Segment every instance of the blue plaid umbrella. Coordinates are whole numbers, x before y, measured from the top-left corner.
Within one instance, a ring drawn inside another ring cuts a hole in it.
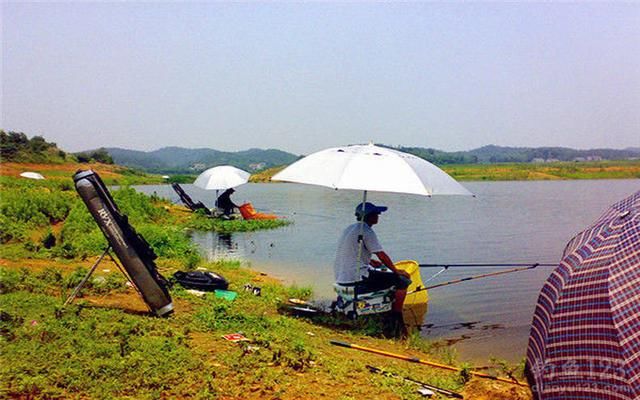
[[[567,246],[560,264],[550,276],[542,288],[534,314],[527,352],[527,367],[534,394],[538,399],[640,399],[640,190],[633,195],[614,205],[591,227],[573,238]]]

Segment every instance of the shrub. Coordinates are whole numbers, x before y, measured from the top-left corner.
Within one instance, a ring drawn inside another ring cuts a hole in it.
[[[122,212],[128,216],[131,224],[145,239],[158,256],[183,260],[187,267],[193,268],[200,260],[200,256],[196,247],[182,229],[176,226],[159,225],[158,222],[164,222],[169,218],[165,210],[155,205],[149,197],[130,188],[122,188],[113,192],[114,199]],[[65,258],[84,257],[101,253],[107,246],[107,242],[95,221],[83,203],[78,202],[70,212],[61,233],[61,245],[54,247],[54,254]]]
[[[42,292],[47,287],[41,280],[37,278],[26,268],[22,268],[19,270],[13,270],[0,268],[0,294],[10,293],[15,291]]]
[[[25,223],[13,220],[9,218],[4,215],[0,214],[0,243],[7,243],[11,241],[19,241],[25,238],[27,229]]]
[[[124,187],[113,192],[113,197],[121,211],[123,213],[127,215],[132,223],[152,222],[161,222],[167,215],[166,211],[154,205],[150,198],[145,194],[138,192],[134,189],[129,187]]]
[[[0,204],[0,215],[1,215],[15,222],[24,223],[30,228],[47,226],[51,223],[59,222],[65,219],[74,203],[77,201],[75,197],[72,193],[58,190],[54,190],[44,187],[32,187],[24,186],[22,187],[12,188],[12,190],[3,190],[2,201]]]
[[[200,258],[197,247],[191,241],[184,231],[178,227],[162,227],[150,224],[145,224],[140,226],[138,231],[147,241],[159,257],[164,257],[182,259],[186,262],[193,264],[198,262]]]

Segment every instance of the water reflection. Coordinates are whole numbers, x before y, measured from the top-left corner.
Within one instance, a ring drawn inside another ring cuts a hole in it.
[[[239,260],[244,258],[245,254],[243,247],[238,243],[238,238],[234,238],[234,234],[229,233],[205,232],[197,231],[191,232],[191,238],[198,246],[203,257],[209,261],[222,260]]]
[[[229,252],[234,252],[232,251],[237,250],[238,245],[232,241],[232,234],[230,233],[218,233],[218,246],[216,246],[220,249],[225,249]]]

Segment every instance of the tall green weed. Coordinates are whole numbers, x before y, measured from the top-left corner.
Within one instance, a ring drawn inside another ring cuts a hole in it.
[[[18,232],[45,226],[62,221],[66,218],[73,205],[77,200],[74,194],[70,192],[57,190],[50,190],[46,188],[37,188],[19,187],[11,190],[4,190],[0,199],[0,223],[3,231]],[[22,235],[12,234],[3,235],[3,243],[15,238],[19,239]]]
[[[167,211],[157,206],[151,201],[150,197],[142,193],[138,192],[134,189],[129,187],[124,187],[112,192],[113,197],[122,213],[126,214],[128,216],[131,223],[146,222],[162,222],[168,215]]]
[[[208,217],[204,215],[194,214],[194,218],[191,219],[187,225],[191,229],[203,231],[215,231],[223,233],[244,232],[270,229],[274,229],[286,226],[292,223],[291,221],[286,219],[268,220],[244,220],[240,219],[234,220],[225,220]]]
[[[129,217],[129,221],[136,231],[142,235],[159,257],[182,259],[187,266],[193,267],[200,259],[197,249],[183,230],[178,226],[172,223],[172,218],[165,209],[157,206],[151,198],[130,188],[125,187],[112,192],[115,201],[122,212]],[[61,232],[61,243],[54,248],[54,254],[65,258],[84,257],[101,253],[107,247],[107,242],[95,221],[84,204],[80,202],[74,206],[65,222],[64,226]]]

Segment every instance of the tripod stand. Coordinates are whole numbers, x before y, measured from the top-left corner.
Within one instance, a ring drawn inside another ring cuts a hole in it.
[[[111,245],[109,244],[101,255],[98,259],[93,265],[87,274],[74,289],[69,297],[64,302],[63,306],[70,304],[75,298],[94,272],[105,256],[109,255],[108,256],[121,272],[136,291],[147,307],[151,311],[139,290],[130,277],[110,253]]]

